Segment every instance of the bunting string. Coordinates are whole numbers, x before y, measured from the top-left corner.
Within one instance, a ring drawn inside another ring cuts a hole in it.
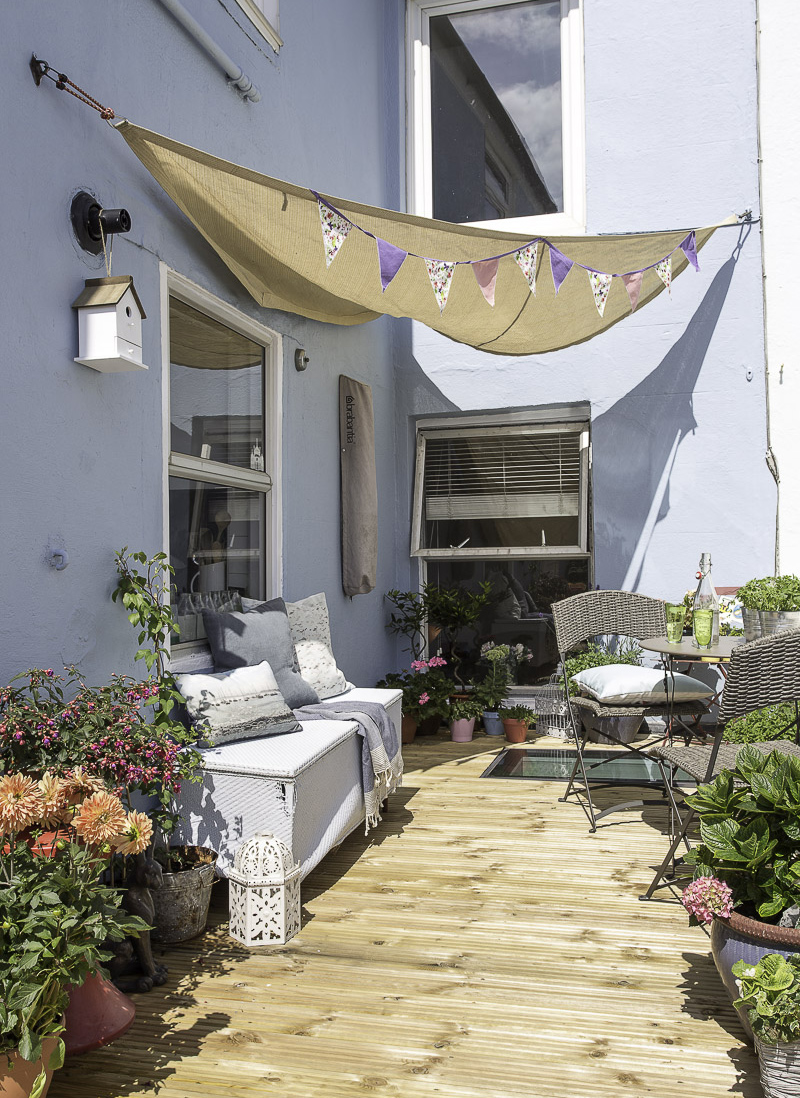
[[[644,273],[653,269],[671,294],[672,255],[680,250],[695,270],[699,271],[695,230],[690,230],[676,248],[655,262],[637,270],[625,272],[605,272],[569,258],[545,237],[536,237],[520,248],[475,260],[442,260],[409,252],[377,236],[348,218],[317,192],[311,190],[318,203],[326,265],[328,269],[353,228],[376,242],[382,292],[386,292],[408,256],[423,259],[440,314],[446,306],[456,266],[471,266],[479,287],[489,306],[494,307],[497,275],[501,258],[513,257],[528,284],[531,293],[536,296],[537,263],[540,244],[548,248],[554,291],[556,295],[573,268],[578,267],[587,273],[590,287],[599,316],[603,316],[608,296],[614,279],[620,279],[625,286],[633,313],[638,305]]]

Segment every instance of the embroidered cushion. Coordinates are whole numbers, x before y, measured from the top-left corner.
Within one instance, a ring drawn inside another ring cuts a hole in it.
[[[661,670],[633,665],[608,665],[587,669],[572,676],[572,681],[578,685],[581,693],[607,705],[654,705],[665,704],[669,701],[684,702],[710,699],[715,692],[703,683],[685,674],[666,672]]]
[[[325,594],[321,592],[296,602],[286,604],[289,623],[301,674],[306,681],[310,683],[322,700],[342,693],[348,689],[347,680],[337,665],[332,650],[328,612]]]
[[[216,674],[181,674],[176,676],[178,687],[185,701],[187,711],[199,736],[201,746],[213,746],[230,742],[297,731],[300,726],[279,690],[275,676],[268,662],[263,661],[257,665],[239,668]]]

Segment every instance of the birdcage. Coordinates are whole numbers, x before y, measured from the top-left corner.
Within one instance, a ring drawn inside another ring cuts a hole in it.
[[[549,736],[560,739],[569,739],[572,735],[572,728],[569,703],[565,695],[562,676],[555,673],[547,683],[525,688],[529,697],[524,700],[537,715],[536,728],[537,734]]]

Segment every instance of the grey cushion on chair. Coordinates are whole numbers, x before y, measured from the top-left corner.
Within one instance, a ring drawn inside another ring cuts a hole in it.
[[[291,709],[320,702],[317,692],[299,675],[285,603],[278,598],[241,612],[216,613],[210,610],[203,610],[204,623],[216,669],[220,671],[247,666],[254,666],[267,659],[272,669],[280,691]]]

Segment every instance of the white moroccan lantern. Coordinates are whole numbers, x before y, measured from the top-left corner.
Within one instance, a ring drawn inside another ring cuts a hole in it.
[[[74,361],[102,372],[119,372],[149,369],[142,361],[142,324],[145,314],[130,276],[113,276],[86,280],[85,288],[71,306],[78,311],[79,329],[79,354]]]
[[[291,852],[285,844],[270,832],[261,832],[242,843],[235,854],[234,867],[228,871],[230,916],[229,933],[236,940],[249,947],[284,944],[300,930],[300,863],[294,863]]]

